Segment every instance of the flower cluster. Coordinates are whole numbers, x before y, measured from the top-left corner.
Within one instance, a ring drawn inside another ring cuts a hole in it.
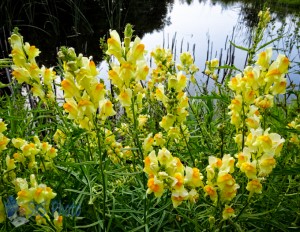
[[[124,156],[123,151],[122,153],[123,148],[122,144],[116,141],[115,135],[109,130],[107,129],[105,129],[105,142],[107,153],[110,159],[113,163],[118,163]],[[128,158],[130,157],[125,157]]]
[[[163,194],[165,189],[168,189],[172,192],[171,197],[174,208],[181,204],[184,200],[188,200],[193,203],[198,199],[199,195],[196,188],[203,187],[203,183],[202,182],[203,176],[198,168],[184,167],[179,158],[174,156],[165,148],[163,148],[158,151],[157,156],[154,150],[145,158],[144,163],[145,165],[144,170],[149,176],[147,187],[148,185],[147,194],[155,193],[153,194],[157,197],[161,197]]]
[[[12,65],[13,72],[12,73],[13,76],[20,84],[25,83],[31,85],[31,91],[34,96],[38,97],[45,103],[50,102],[55,100],[55,96],[52,85],[54,80],[57,78],[55,71],[53,71],[53,68],[47,68],[43,66],[40,68],[37,64],[35,59],[40,53],[39,49],[34,46],[32,46],[28,43],[23,44],[23,37],[17,33],[14,32],[9,39],[12,49],[11,55],[13,60],[14,65]]]
[[[235,161],[234,158],[229,155],[224,155],[222,160],[213,156],[209,156],[209,164],[206,168],[207,175],[207,179],[206,186],[204,186],[204,191],[210,198],[214,202],[219,201],[226,203],[231,201],[236,195],[237,190],[239,186],[235,181],[231,174],[234,172],[234,165]]]
[[[224,221],[231,217],[235,217],[234,210],[232,207],[228,205],[237,194],[237,190],[240,186],[236,182],[231,174],[235,171],[234,170],[235,159],[228,154],[223,156],[222,160],[214,156],[209,156],[209,164],[206,168],[207,178],[206,184],[203,189],[206,196],[209,196],[212,201],[216,204],[219,202],[224,204],[224,208],[222,216],[223,216]]]
[[[108,47],[106,54],[116,57],[116,61],[110,63],[111,69],[108,73],[109,78],[114,86],[117,95],[117,100],[126,111],[127,116],[133,120],[134,114],[140,114],[143,107],[143,100],[145,96],[145,91],[141,83],[141,81],[146,79],[149,71],[149,67],[146,63],[144,55],[145,51],[144,48],[146,47],[141,42],[140,37],[135,37],[134,41],[131,42],[133,30],[131,25],[127,23],[124,33],[124,43],[122,44],[119,34],[114,30],[110,31],[110,37],[107,41]]]
[[[7,168],[10,169],[13,165],[15,168],[15,163],[18,163],[25,167],[29,169],[35,169],[48,170],[53,167],[53,160],[57,155],[57,149],[47,142],[41,142],[37,136],[34,136],[34,142],[29,142],[23,139],[19,138],[13,138],[12,141],[13,146],[19,150],[13,154],[13,159],[10,158],[8,154],[7,159]]]
[[[243,128],[245,120],[248,129],[255,129],[260,127],[260,120],[261,118],[260,113],[273,106],[274,95],[286,93],[286,80],[285,75],[287,72],[289,64],[288,58],[283,55],[278,55],[277,59],[269,66],[272,54],[272,49],[270,48],[259,54],[256,67],[248,66],[244,69],[243,74],[238,74],[230,80],[228,84],[229,88],[235,92],[234,98],[229,106],[231,118],[231,123],[235,125],[238,132]]]
[[[217,68],[219,65],[219,61],[216,57],[215,59],[208,61],[206,61],[206,70],[204,72],[207,76],[211,76],[213,78],[211,79],[217,80],[218,76],[216,72],[215,72]]]
[[[275,133],[269,133],[270,128],[264,129],[265,125],[262,125],[262,118],[266,117],[265,113],[267,109],[273,106],[274,95],[285,93],[286,87],[286,80],[285,75],[287,71],[289,63],[288,58],[283,55],[278,55],[277,59],[270,64],[272,53],[272,49],[267,49],[259,54],[255,67],[250,66],[246,67],[243,74],[239,74],[232,78],[228,85],[235,93],[234,98],[229,106],[231,118],[231,123],[235,125],[237,133],[235,140],[241,150],[236,156],[238,160],[237,166],[241,171],[245,173],[249,180],[247,189],[251,194],[256,193],[261,193],[262,187],[259,179],[270,174],[276,163],[275,157],[279,155],[285,140],[279,135]]]
[[[38,184],[36,180],[35,175],[31,174],[30,177],[30,187],[26,179],[18,178],[15,179],[14,183],[17,194],[17,198],[16,199],[19,206],[19,212],[21,216],[26,216],[24,217],[28,218],[35,215],[36,223],[39,224],[43,224],[47,225],[47,219],[49,220],[50,218],[48,214],[50,212],[49,207],[51,201],[56,195],[51,188],[44,184]],[[58,216],[54,218],[54,224],[57,228],[59,232],[62,227],[62,216]]]
[[[150,53],[154,60],[157,68],[152,71],[152,80],[148,82],[148,88],[151,93],[151,96],[163,105],[166,111],[166,112],[159,124],[167,134],[168,138],[179,143],[182,139],[183,135],[187,141],[189,137],[188,129],[185,125],[186,118],[188,115],[187,109],[189,102],[187,95],[184,91],[187,85],[188,81],[187,75],[189,75],[194,78],[194,76],[198,69],[194,64],[193,59],[190,53],[183,53],[180,58],[181,64],[176,65],[179,71],[177,73],[171,52],[159,47]],[[185,75],[182,71],[186,73]]]
[[[176,66],[179,71],[183,71],[190,76],[190,80],[192,83],[196,83],[195,75],[199,70],[199,68],[194,64],[194,60],[190,53],[189,52],[185,52],[180,54],[180,59],[181,63]]]
[[[94,63],[91,59],[84,57],[80,54],[77,56],[73,48],[68,48],[62,47],[58,53],[59,58],[63,61],[64,71],[64,79],[61,83],[61,86],[64,93],[65,102],[63,106],[64,110],[68,113],[68,118],[71,119],[81,127],[87,130],[93,130],[97,112],[100,119],[104,121],[107,117],[115,115],[112,102],[105,98],[106,92],[105,85],[97,79],[98,72]]]

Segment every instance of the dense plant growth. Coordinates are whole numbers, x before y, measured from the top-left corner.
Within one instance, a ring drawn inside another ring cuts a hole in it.
[[[13,95],[1,98],[0,141],[1,170],[0,187],[0,227],[2,231],[216,231],[224,230],[235,231],[271,229],[286,231],[300,228],[299,221],[299,152],[300,142],[299,93],[285,78],[291,61],[281,53],[274,58],[272,49],[260,44],[265,29],[270,19],[270,12],[266,10],[259,13],[259,21],[251,48],[242,48],[249,53],[248,64],[242,71],[233,66],[220,66],[217,59],[208,61],[204,73],[215,82],[215,91],[204,90],[196,76],[198,70],[190,53],[185,52],[180,55],[180,62],[176,63],[170,50],[159,47],[149,53],[155,65],[151,70],[147,62],[145,47],[140,39],[133,35],[132,25],[126,25],[123,41],[115,30],[111,30],[106,44],[102,44],[109,67],[108,77],[112,86],[106,86],[92,58],[77,54],[73,48],[63,47],[58,52],[58,66],[48,68],[35,61],[41,51],[24,40],[17,30],[9,37],[12,60],[2,60],[2,65],[12,67],[13,82],[9,84]],[[216,69],[231,69],[235,74],[227,77],[225,85],[219,84]],[[196,85],[198,89],[195,94],[189,94],[190,85]],[[287,93],[293,97],[287,100]]]

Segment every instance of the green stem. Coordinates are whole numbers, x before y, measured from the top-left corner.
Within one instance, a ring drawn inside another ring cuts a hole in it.
[[[182,136],[184,140],[189,153],[191,159],[193,164],[193,166],[197,166],[195,164],[195,160],[193,156],[187,141],[186,139],[186,135],[185,137],[184,132],[181,125],[180,124],[180,129]]]
[[[133,96],[131,100],[131,105],[133,117],[134,129],[133,133],[134,135],[135,146],[138,148],[138,151],[140,159],[140,163],[143,167],[143,158],[144,160],[142,148],[139,140],[138,131],[138,126],[137,117],[134,106],[135,106],[135,96]],[[147,202],[147,197],[144,197],[144,219],[145,231],[148,231],[148,222],[147,217],[148,213]],[[142,180],[144,189],[146,189],[146,182],[145,173],[142,173]]]
[[[100,134],[100,130],[97,126],[97,124],[95,121],[95,127],[97,135],[97,142],[99,154],[100,162],[100,170],[103,187],[103,222],[104,232],[106,229],[106,196],[107,192],[106,179],[104,166],[102,150],[102,143],[101,139],[102,137]]]

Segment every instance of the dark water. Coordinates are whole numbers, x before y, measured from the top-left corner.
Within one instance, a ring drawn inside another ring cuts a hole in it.
[[[115,29],[121,33],[126,23],[134,24],[135,34],[142,38],[149,52],[158,45],[173,49],[176,58],[181,51],[189,51],[194,54],[196,63],[203,72],[204,64],[207,59],[218,58],[224,63],[233,63],[238,67],[242,69],[245,63],[246,53],[229,46],[229,39],[239,45],[248,46],[251,39],[251,32],[257,21],[257,15],[266,1],[255,0],[251,1],[209,0],[105,0],[28,0],[20,1],[2,0],[0,4],[1,48],[3,58],[9,51],[5,43],[5,38],[15,26],[19,27],[24,40],[39,47],[42,52],[39,59],[42,64],[53,65],[57,64],[56,53],[59,47],[63,45],[74,47],[78,53],[80,52],[87,56],[92,55],[94,59],[104,71],[106,67],[101,62],[102,55],[99,46],[99,37],[107,36],[110,28]],[[290,7],[279,4],[275,1],[270,1],[272,6],[271,10],[273,18],[268,36],[269,40],[276,37],[281,27],[284,32],[288,36],[272,45],[278,48],[280,53],[284,53],[294,60],[291,77],[294,82],[299,83],[299,64],[300,58],[299,45],[299,15],[300,9],[295,6]]]

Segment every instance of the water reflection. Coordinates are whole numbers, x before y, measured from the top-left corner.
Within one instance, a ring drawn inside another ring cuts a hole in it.
[[[3,0],[0,5],[2,14],[0,14],[0,26],[5,29],[6,35],[16,26],[19,27],[26,41],[30,41],[43,51],[39,57],[45,63],[52,64],[56,64],[56,53],[57,47],[64,45],[75,47],[77,51],[88,55],[93,54],[95,60],[101,60],[101,56],[99,46],[99,38],[107,34],[110,28],[122,31],[126,24],[130,23],[134,25],[135,33],[141,37],[146,33],[161,29],[170,23],[167,17],[169,6],[175,1],[171,0],[154,0],[150,1],[140,0],[89,0],[85,1],[81,0],[67,0],[63,1],[55,0],[31,1],[15,1],[14,5],[11,4],[11,0]]]
[[[99,47],[99,38],[107,34],[108,30],[112,28],[121,32],[126,24],[130,23],[134,25],[135,33],[142,38],[149,52],[158,45],[172,48],[176,56],[182,51],[190,50],[194,55],[198,66],[203,70],[203,66],[206,60],[217,57],[221,59],[221,63],[234,62],[240,69],[244,66],[246,53],[230,47],[228,41],[232,40],[239,45],[248,46],[251,39],[252,28],[258,22],[257,14],[263,6],[264,1],[258,0],[174,0],[76,0],[51,0],[33,1],[29,0],[17,1],[12,5],[10,0],[2,0],[1,4],[0,25],[6,29],[1,31],[7,33],[0,35],[2,42],[15,25],[19,27],[25,40],[39,47],[42,52],[39,60],[48,65],[55,65],[57,48],[63,45],[75,47],[76,51],[88,56],[93,55],[95,61],[101,61],[101,53]],[[269,38],[273,38],[277,35],[277,31],[286,20],[292,22],[296,17],[299,11],[296,7],[288,8],[272,0],[272,12],[275,12],[273,24],[274,28],[270,31]],[[299,40],[299,32],[290,36],[290,40],[275,44],[279,50],[283,47],[280,43],[288,43],[290,54],[286,54],[299,60],[299,54],[294,43]],[[291,34],[296,27],[288,29]]]
[[[236,49],[229,45],[229,40],[241,46],[248,47],[252,39],[252,30],[258,19],[257,14],[261,9],[262,1],[223,1],[219,0],[203,1],[199,1],[176,1],[172,10],[169,14],[171,24],[165,27],[162,32],[157,32],[145,35],[143,41],[147,44],[147,48],[151,50],[158,44],[162,44],[169,48],[178,48],[172,51],[177,55],[182,50],[190,50],[194,55],[198,66],[203,72],[206,59],[219,58],[222,64],[234,63],[241,71],[245,66],[247,52]],[[287,10],[279,14],[279,11],[272,14],[273,20],[270,26],[270,30],[267,31],[266,38],[263,42],[267,42],[275,38],[280,34],[284,35],[284,38],[269,46],[275,46],[278,52],[286,54],[295,64],[291,69],[292,75],[290,76],[291,80],[298,84],[300,79],[294,74],[300,71],[296,63],[300,61],[299,44],[300,40],[299,29],[299,19],[296,14],[287,14]],[[201,74],[197,77],[200,81],[207,82]],[[222,74],[219,81],[222,81],[228,73]],[[277,17],[278,14],[285,17],[283,21],[281,17]],[[274,59],[277,55],[276,50],[273,57]]]

